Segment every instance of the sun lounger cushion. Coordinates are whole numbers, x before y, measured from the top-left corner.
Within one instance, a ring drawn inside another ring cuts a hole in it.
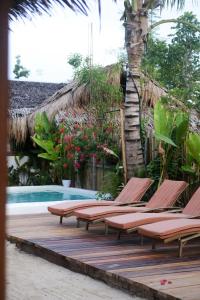
[[[48,207],[48,211],[54,214],[58,215],[63,216],[72,212],[76,209],[84,208],[97,205],[98,206],[100,205],[105,206],[110,205],[114,202],[112,201],[100,201],[94,200],[96,201],[91,200],[93,201],[76,201],[57,203],[59,204],[53,205]]]
[[[186,206],[183,210],[183,213],[188,215],[195,216],[200,216],[200,187],[199,187],[192,196],[190,200]]]
[[[165,180],[151,198],[150,200],[145,207],[104,207],[98,206],[100,207],[94,207],[78,210],[74,213],[77,218],[86,219],[84,220],[92,221],[99,218],[103,218],[108,216],[114,216],[118,214],[122,214],[140,212],[145,212],[149,210],[150,209],[154,209],[162,207],[166,207],[171,206],[182,192],[184,191],[188,184],[184,181],[179,181]]]
[[[177,214],[171,213],[129,213],[131,214],[122,215],[111,217],[106,218],[105,217],[104,222],[111,227],[112,227],[124,230],[137,227],[138,226],[151,223],[158,222],[163,220],[167,220],[181,218],[187,218],[187,215],[185,215],[181,213],[175,213]]]
[[[146,207],[151,208],[162,207],[164,203],[168,203],[168,206],[172,206],[180,194],[184,191],[188,184],[184,181],[178,181],[168,180],[164,180],[164,181],[151,198],[147,204]],[[169,200],[170,198],[170,202]]]
[[[176,236],[176,235],[191,234],[200,232],[200,220],[196,219],[181,219],[177,220],[172,220],[164,221],[156,223],[140,226],[138,229],[139,234],[153,238],[157,239],[165,239]]]
[[[131,203],[140,201],[144,194],[153,182],[151,179],[147,178],[138,178],[134,177],[132,178],[131,178],[123,189],[115,200],[115,204],[129,204]]]
[[[95,201],[97,200],[91,201],[76,201],[64,202],[50,206],[48,207],[48,211],[55,215],[64,216],[71,213],[72,212],[77,209],[83,209],[88,207],[99,206],[118,206],[118,205],[134,203],[139,202],[144,194],[151,185],[153,181],[151,179],[147,178],[138,178],[132,177],[134,178],[131,178],[123,189],[115,200],[116,201],[105,201],[101,200]]]
[[[98,218],[102,218],[106,215],[107,216],[111,215],[113,216],[119,214],[123,214],[140,211],[144,211],[145,207],[125,207],[115,206],[107,207],[99,206],[97,207],[92,207],[84,209],[76,210],[74,213],[75,216],[79,218],[90,220],[94,220]]]

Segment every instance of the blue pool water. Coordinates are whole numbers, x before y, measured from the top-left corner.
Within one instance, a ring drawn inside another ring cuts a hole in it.
[[[92,199],[96,198],[90,193],[86,194],[85,192],[84,194],[78,193],[73,193],[69,191],[62,192],[50,191],[43,191],[37,192],[33,191],[35,192],[21,192],[13,193],[15,192],[9,193],[8,191],[7,196],[7,203],[11,204],[12,203],[21,203],[40,202],[58,201],[67,200],[77,200]]]

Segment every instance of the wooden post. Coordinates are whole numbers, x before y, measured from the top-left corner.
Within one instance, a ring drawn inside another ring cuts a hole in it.
[[[126,185],[127,182],[127,168],[126,153],[125,138],[124,129],[125,131],[124,122],[124,111],[121,107],[120,110],[120,120],[121,136],[122,152],[123,169],[124,171],[124,181]]]
[[[8,83],[7,79],[8,59],[8,18],[9,0],[1,0],[0,3],[0,299],[3,300],[5,299],[5,205],[6,197],[7,175],[7,165],[6,161],[7,147],[7,126],[8,104]]]
[[[97,174],[96,163],[96,159],[93,155],[92,160],[92,189],[95,190],[97,189]]]

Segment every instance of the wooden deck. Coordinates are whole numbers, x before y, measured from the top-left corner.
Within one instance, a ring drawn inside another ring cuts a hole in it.
[[[199,255],[200,247],[200,240],[195,242],[194,241],[184,248],[184,258],[177,258],[177,245],[160,246],[155,250],[151,250],[151,245],[149,241],[144,241],[144,245],[140,246],[139,238],[135,235],[124,236],[118,241],[115,234],[104,235],[104,231],[102,225],[94,226],[87,232],[82,228],[75,228],[75,218],[64,219],[63,225],[58,224],[58,218],[49,214],[41,215],[34,215],[14,216],[9,218],[7,226],[8,238],[12,242],[16,243],[19,248],[28,252],[33,253],[55,263],[75,271],[86,274],[94,278],[104,281],[108,284],[125,290],[130,293],[150,299],[169,299],[200,300],[200,259]]]

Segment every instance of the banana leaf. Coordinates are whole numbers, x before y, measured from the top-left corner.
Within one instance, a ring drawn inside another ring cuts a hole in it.
[[[173,141],[173,140],[168,137],[158,133],[155,133],[155,135],[156,139],[160,140],[175,147],[177,147],[177,146]]]
[[[156,135],[159,136],[165,137],[171,139],[171,137],[175,121],[175,117],[173,112],[167,109],[165,105],[160,101],[158,101],[155,106],[154,109],[154,126]]]
[[[197,172],[191,167],[193,166],[187,165],[183,165],[181,168],[182,171],[190,174],[194,174]]]
[[[186,138],[187,132],[188,132],[189,122],[189,117],[187,113],[182,112],[178,112],[177,111],[176,116],[175,125],[176,123],[175,134],[176,144],[179,145],[183,143]]]
[[[46,160],[55,161],[59,158],[58,157],[56,153],[52,154],[54,153],[51,154],[47,153],[40,153],[42,154],[38,154],[38,157],[46,159]]]
[[[54,144],[53,141],[49,140],[42,140],[38,138],[35,136],[32,137],[32,138],[34,142],[48,153],[51,154],[55,152],[54,148]]]
[[[189,152],[189,155],[192,156],[192,157],[200,167],[200,135],[199,135],[196,133],[190,133],[186,142],[187,147]]]

